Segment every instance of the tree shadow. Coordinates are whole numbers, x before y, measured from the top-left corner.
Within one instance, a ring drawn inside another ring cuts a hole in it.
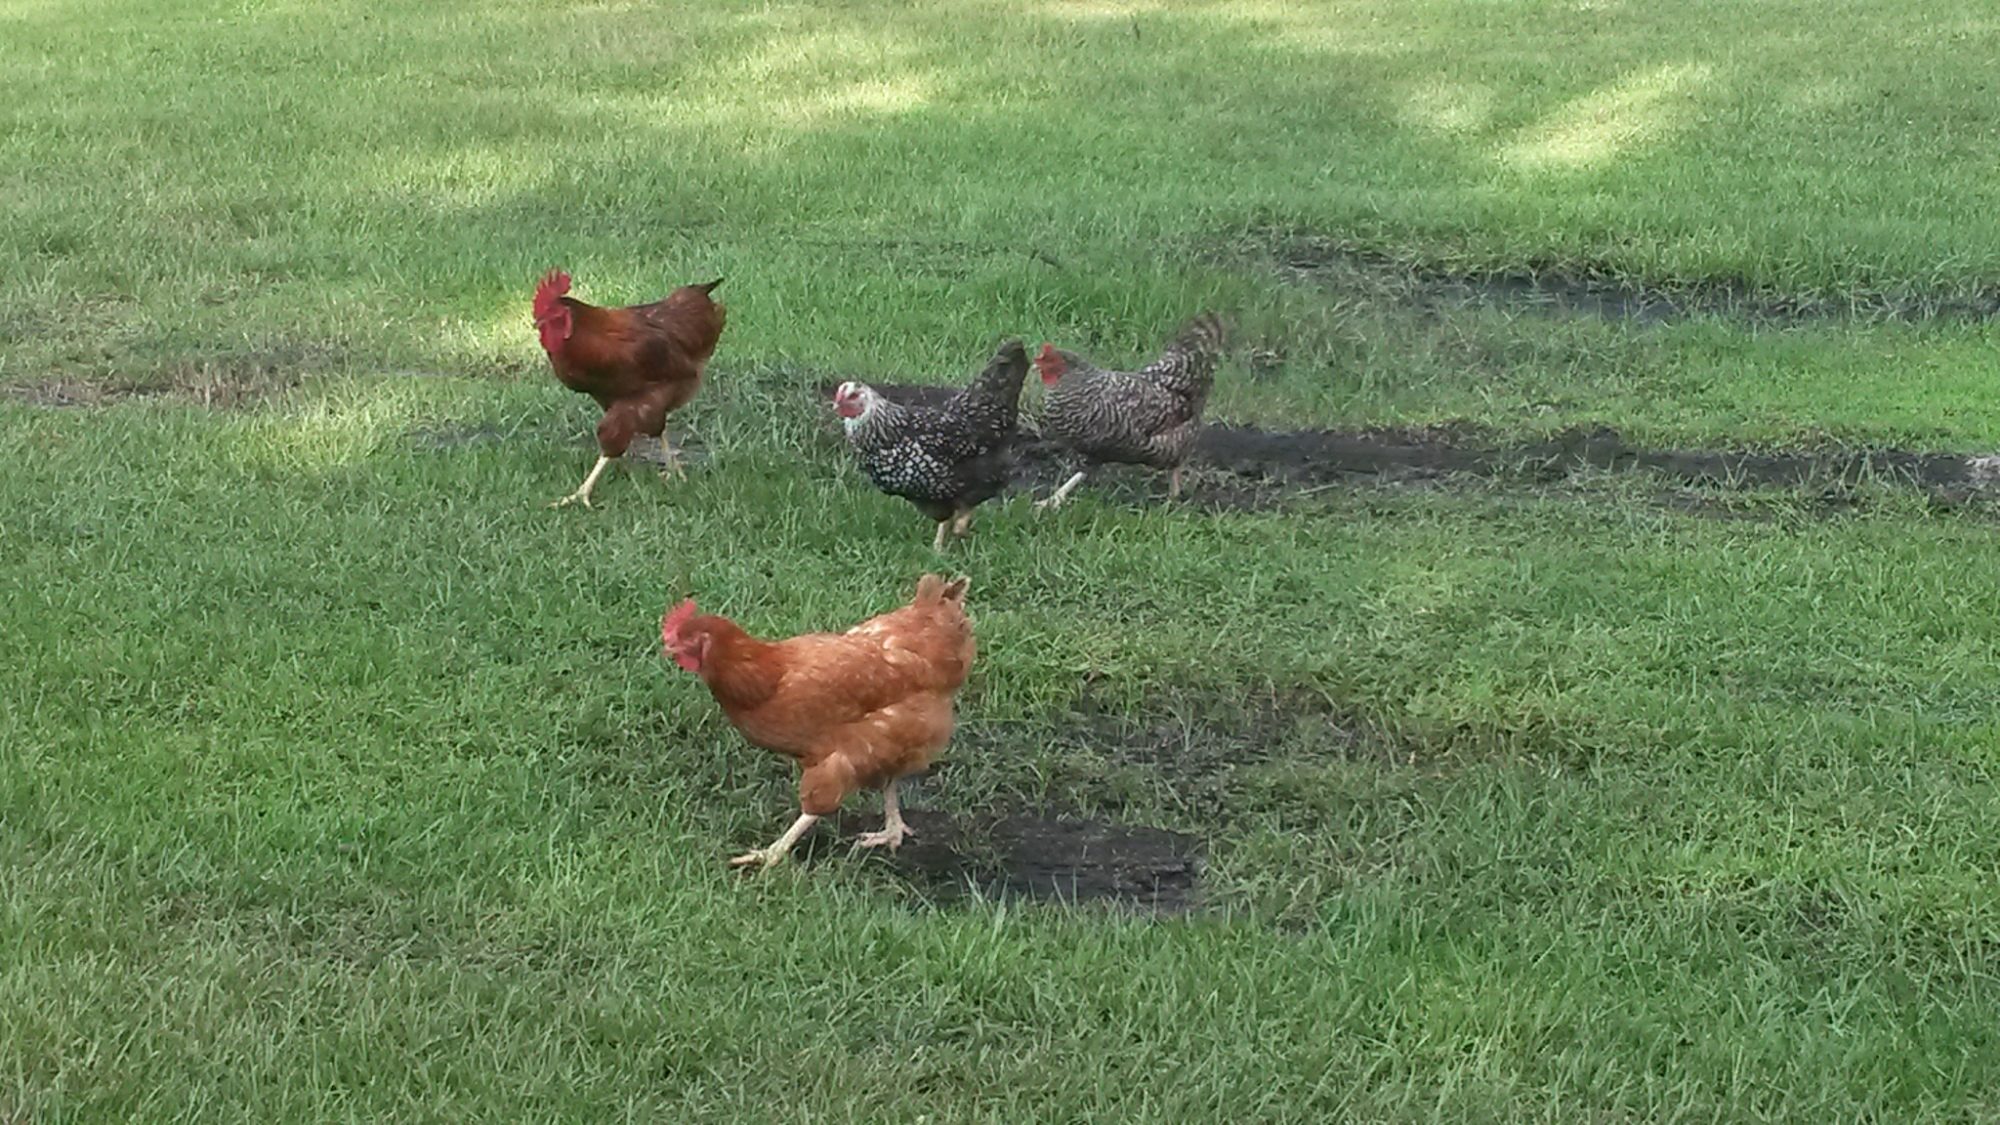
[[[1539,253],[1634,264],[1709,238],[1715,267],[1785,260],[1805,232],[1869,199],[1887,225],[1939,232],[1935,208],[1846,174],[1844,149],[1813,146],[1828,115],[1852,130],[1900,108],[1978,126],[1997,111],[1949,104],[1942,78],[1878,92],[1866,79],[1936,53],[1937,41],[1914,17],[1868,12],[1873,69],[1830,79],[1819,62],[1854,36],[1802,2],[1782,28],[1710,12],[1717,34],[1690,31],[1685,16],[1607,0],[1485,14],[1441,7],[986,3],[931,10],[888,4],[673,11],[624,2],[510,10],[453,2],[386,14],[364,3],[264,6],[196,25],[107,2],[88,36],[45,8],[16,18],[28,47],[72,48],[85,63],[46,82],[23,148],[29,159],[83,147],[100,157],[89,172],[58,173],[10,216],[30,296],[127,294],[138,308],[99,366],[294,350],[340,364],[511,370],[533,357],[520,316],[533,276],[553,261],[571,265],[587,298],[642,300],[696,274],[725,273],[743,313],[727,359],[771,361],[808,354],[858,370],[956,366],[963,339],[1019,329],[1137,352],[1190,304],[1256,284],[1195,253],[1233,232],[1276,222],[1380,245],[1411,237],[1473,257]],[[26,326],[33,356],[64,360],[67,344],[102,335],[90,316],[59,314]],[[1804,217],[1764,233],[1773,184],[1800,187]],[[1899,133],[1881,159],[1925,163],[1932,141]]]

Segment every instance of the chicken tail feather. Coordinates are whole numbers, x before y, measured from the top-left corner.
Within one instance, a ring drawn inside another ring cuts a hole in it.
[[[1002,407],[1009,417],[1017,413],[1019,398],[1028,367],[1026,350],[1021,340],[1011,338],[1002,342],[987,365],[968,386],[967,393],[974,397],[988,400]]]
[[[1205,399],[1228,334],[1228,327],[1221,317],[1211,312],[1204,312],[1190,320],[1164,351],[1160,359],[1143,370],[1141,375],[1160,387],[1195,403],[1194,410],[1199,412],[1199,402]]]
[[[1203,312],[1192,319],[1183,329],[1175,341],[1176,346],[1192,353],[1204,355],[1213,355],[1220,352],[1226,344],[1230,327],[1217,313]]]
[[[924,574],[919,581],[913,604],[955,603],[962,606],[969,591],[970,576],[960,576],[947,582],[941,575]]]

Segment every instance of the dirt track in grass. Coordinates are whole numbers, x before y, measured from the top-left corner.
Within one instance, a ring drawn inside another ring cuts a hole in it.
[[[1502,480],[1535,486],[1557,485],[1585,473],[1645,473],[1669,485],[1722,489],[1785,488],[1819,492],[1825,511],[1845,510],[1844,494],[1868,482],[1914,488],[1949,506],[2000,487],[2000,458],[1887,449],[1772,451],[1638,447],[1609,428],[1565,431],[1548,439],[1509,446],[1485,441],[1471,430],[1272,430],[1212,423],[1203,430],[1190,466],[1200,478],[1187,495],[1192,504],[1215,509],[1262,510],[1294,497],[1337,486],[1430,485],[1458,478]],[[1068,472],[1061,450],[1031,431],[1026,419],[1016,447],[1015,488],[1045,492],[1059,484]],[[954,387],[887,385],[875,388],[895,402],[934,405],[957,391]],[[1685,497],[1668,496],[1669,507],[1703,508]],[[1104,476],[1126,480],[1135,471],[1112,468]],[[1153,490],[1164,491],[1164,474]]]
[[[1526,263],[1506,269],[1471,270],[1403,259],[1332,236],[1309,231],[1265,230],[1250,233],[1242,245],[1217,251],[1221,259],[1259,262],[1286,282],[1375,295],[1424,312],[1445,314],[1471,308],[1578,316],[1645,325],[1707,317],[1772,327],[1839,321],[1976,321],[2000,315],[2000,287],[1986,285],[1941,291],[1917,286],[1827,294],[1795,293],[1728,279],[1679,282],[1639,282],[1608,266],[1589,263]]]
[[[1369,729],[1309,695],[1277,693],[1251,700],[1156,698],[1128,708],[1086,693],[1064,714],[1029,728],[973,722],[962,727],[950,752],[906,792],[905,819],[916,834],[897,851],[853,856],[853,839],[881,826],[874,801],[859,798],[799,849],[802,863],[877,862],[932,903],[949,904],[970,896],[1106,905],[1140,915],[1175,916],[1201,910],[1208,843],[1201,833],[1223,830],[1250,805],[1241,788],[1272,767],[1333,758],[1408,765],[1411,751],[1386,733]],[[1038,776],[1047,789],[1038,797],[1017,795],[970,813],[939,811],[958,761],[1014,757],[1038,752],[1051,764]],[[1176,827],[1149,823],[1163,806],[1174,808]]]
[[[950,904],[971,895],[992,899],[1027,899],[1076,905],[1096,903],[1163,917],[1186,914],[1200,906],[1199,890],[1206,844],[1197,836],[1167,829],[1086,817],[1059,817],[1022,813],[955,818],[939,812],[912,809],[905,812],[906,822],[915,834],[898,851],[877,853],[893,872],[933,903]],[[880,815],[846,812],[839,818],[837,837],[822,833],[800,849],[804,863],[843,862],[855,835],[880,827]]]

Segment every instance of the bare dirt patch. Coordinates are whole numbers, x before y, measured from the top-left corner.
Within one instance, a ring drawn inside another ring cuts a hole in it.
[[[1047,748],[1045,806],[1071,811],[1137,816],[1164,806],[1200,825],[1227,826],[1239,811],[1228,798],[1241,773],[1274,764],[1362,760],[1386,767],[1408,763],[1411,751],[1389,735],[1329,706],[1324,700],[1293,691],[1244,698],[1156,697],[1130,708],[1086,692],[1067,714],[1035,735],[1036,741]],[[1020,734],[1002,727],[974,726],[959,736],[969,755],[985,756],[1018,753]]]
[[[1308,765],[1328,757],[1405,765],[1408,756],[1385,735],[1345,718],[1316,697],[1274,692],[1252,700],[1153,699],[1129,708],[1087,694],[1063,714],[1031,725],[969,723],[961,728],[955,748],[905,802],[905,818],[917,834],[898,851],[852,855],[854,837],[881,827],[880,813],[865,799],[839,814],[831,831],[815,832],[799,852],[803,862],[847,862],[872,857],[927,901],[946,905],[973,896],[1104,905],[1145,915],[1174,916],[1202,909],[1207,842],[1201,833],[1226,830],[1243,801],[1244,778],[1274,765]],[[964,761],[1025,761],[1041,754],[1034,772],[1044,790],[998,799],[982,812],[956,815],[936,809],[931,796]],[[1178,828],[1145,823],[1168,813]]]
[[[897,851],[875,853],[901,878],[935,903],[951,903],[973,895],[994,899],[1020,898],[1069,904],[1101,903],[1157,916],[1177,916],[1197,909],[1205,843],[1191,834],[1140,825],[1124,825],[1096,819],[1016,814],[956,819],[936,811],[905,810],[906,821],[916,834]],[[838,820],[839,839],[820,833],[801,849],[801,861],[844,860],[853,836],[880,827],[879,815],[844,812]]]
[[[296,389],[302,381],[294,370],[276,360],[254,360],[183,364],[150,381],[111,377],[62,377],[12,384],[0,389],[0,393],[26,405],[49,408],[96,408],[134,400],[185,401],[211,410],[241,410],[255,407]]]
[[[1190,466],[1199,478],[1186,497],[1191,504],[1217,510],[1261,510],[1333,486],[1432,485],[1458,478],[1484,478],[1547,487],[1593,472],[1648,473],[1677,485],[1717,490],[1797,489],[1820,498],[1819,509],[1833,513],[1853,507],[1852,491],[1869,482],[1917,489],[1952,507],[1980,492],[2000,489],[2000,458],[1884,449],[1781,451],[1646,448],[1633,445],[1611,428],[1568,430],[1542,441],[1508,446],[1485,441],[1475,429],[1448,427],[1417,430],[1272,430],[1212,423],[1203,430]],[[1059,484],[1069,471],[1061,451],[1034,431],[1026,417],[1015,447],[1014,487],[1043,493]],[[1099,484],[1123,500],[1164,491],[1164,475],[1110,467]],[[874,388],[896,402],[933,405],[956,392],[955,386],[885,385]],[[1669,506],[1708,510],[1716,507],[1683,490],[1670,495]]]
[[[9,385],[2,389],[8,398],[30,406],[49,408],[84,408],[102,406],[121,397],[111,387],[85,380],[52,379],[44,381]]]
[[[1244,476],[1319,485],[1363,476],[1396,480],[1437,478],[1457,474],[1556,481],[1583,471],[1649,471],[1677,481],[1727,487],[1795,487],[1827,484],[1853,486],[1870,481],[1887,481],[1922,488],[1964,487],[1975,483],[1971,460],[1966,455],[1918,453],[1891,449],[1784,452],[1644,448],[1631,445],[1614,429],[1570,430],[1544,441],[1509,447],[1458,444],[1452,433],[1393,431],[1270,431],[1213,424],[1204,431],[1196,453],[1201,462]]]
[[[1608,268],[1558,263],[1531,263],[1510,269],[1471,271],[1400,258],[1332,236],[1289,230],[1266,230],[1249,235],[1249,246],[1234,252],[1263,258],[1286,281],[1367,293],[1423,310],[1442,313],[1473,307],[1585,317],[1654,325],[1704,317],[1719,317],[1770,325],[1841,320],[1980,320],[2000,314],[2000,287],[1986,286],[1942,293],[1908,289],[1850,292],[1834,295],[1784,293],[1734,280],[1646,283],[1624,278]]]

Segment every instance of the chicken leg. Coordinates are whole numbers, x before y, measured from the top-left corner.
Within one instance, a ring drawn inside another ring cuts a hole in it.
[[[796,843],[819,820],[818,816],[802,812],[787,831],[774,843],[765,848],[755,850],[733,858],[728,863],[733,867],[742,867],[756,864],[766,870],[785,858]]]
[[[1085,478],[1086,470],[1078,470],[1051,496],[1035,504],[1037,510],[1060,507],[1070,494]]]
[[[957,509],[952,516],[939,521],[933,544],[934,551],[943,552],[947,531],[954,537],[962,538],[968,536],[972,515],[970,510]]]
[[[903,821],[900,811],[897,792],[897,782],[891,781],[885,789],[883,798],[885,825],[882,831],[862,835],[856,842],[859,847],[877,847],[886,845],[892,851],[897,850],[904,839],[917,834]]]
[[[686,471],[680,455],[664,431],[659,437],[661,448],[662,466],[660,472],[663,479],[686,480]]]
[[[1182,468],[1175,466],[1170,473],[1170,482],[1169,501],[1177,500],[1181,491]]]
[[[560,508],[579,502],[586,508],[592,507],[589,499],[596,483],[613,459],[601,454],[598,461],[577,490],[568,496],[548,504],[548,508]]]

